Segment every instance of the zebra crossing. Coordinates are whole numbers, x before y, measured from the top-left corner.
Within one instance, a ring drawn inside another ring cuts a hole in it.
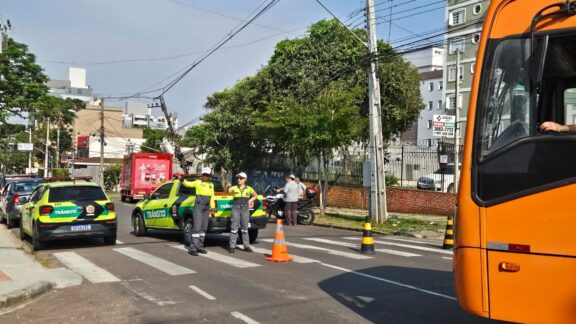
[[[368,255],[363,255],[351,250],[358,249],[358,244],[350,241],[359,241],[360,237],[349,237],[316,238],[308,237],[298,239],[300,243],[290,242],[286,243],[289,248],[289,254],[294,257],[294,263],[303,264],[323,263],[323,261],[317,256],[326,254],[358,261],[366,261],[373,260],[376,256]],[[143,251],[139,248],[129,247],[130,243],[123,242],[121,246],[112,249],[113,254],[125,256],[132,262],[138,262],[148,267],[172,276],[180,276],[197,274],[197,272],[188,265],[184,266],[148,252]],[[92,283],[105,283],[122,282],[121,276],[113,273],[75,252],[57,252],[52,255],[67,268],[73,271]],[[424,256],[415,252],[421,251],[430,252],[429,256],[437,253],[442,260],[450,260],[452,252],[432,247],[426,242],[403,240],[401,244],[397,239],[388,241],[388,238],[379,238],[374,240],[376,254],[380,253],[405,258],[416,258]],[[210,249],[209,254],[201,254],[199,259],[207,259],[215,263],[240,269],[260,268],[266,264],[263,258],[257,260],[248,254],[240,253],[230,255],[217,252],[218,249]],[[271,254],[271,247],[272,239],[260,239],[261,242],[266,243],[267,247],[257,246],[252,246],[254,253],[263,256]],[[167,244],[166,246],[186,252],[186,248],[179,244]],[[307,251],[317,252],[315,258],[299,255]],[[380,246],[392,247],[401,249],[380,248]],[[429,246],[421,246],[425,243]]]

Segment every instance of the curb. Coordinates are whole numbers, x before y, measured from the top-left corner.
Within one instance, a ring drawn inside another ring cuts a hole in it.
[[[364,230],[361,228],[355,228],[342,226],[326,224],[319,224],[313,223],[312,226],[335,229],[353,231],[357,232],[361,232]],[[392,236],[403,236],[407,237],[418,238],[416,235],[409,233],[395,234],[391,234],[376,230],[372,229],[372,233],[383,235]]]
[[[37,297],[50,291],[54,288],[54,284],[50,282],[44,281],[39,281],[27,287],[5,295],[0,295],[0,314],[8,309],[27,302]]]

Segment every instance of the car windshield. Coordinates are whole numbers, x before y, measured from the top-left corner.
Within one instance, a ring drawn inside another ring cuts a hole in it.
[[[101,188],[96,186],[70,186],[68,187],[56,187],[50,189],[49,198],[49,202],[62,202],[80,200],[107,200],[106,196]]]
[[[13,191],[17,193],[30,193],[43,181],[40,179],[36,180],[22,181],[18,181],[14,182],[14,187]]]

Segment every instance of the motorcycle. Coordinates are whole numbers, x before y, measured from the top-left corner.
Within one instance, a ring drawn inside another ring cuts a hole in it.
[[[284,210],[285,202],[285,194],[282,192],[277,192],[268,186],[265,191],[266,195],[265,200],[267,204],[266,208],[268,219],[271,220],[273,215],[277,219],[285,220]],[[316,191],[312,189],[306,189],[306,193],[305,198],[298,201],[297,210],[297,223],[304,225],[310,225],[314,222],[315,216],[313,210],[313,200],[316,194]]]

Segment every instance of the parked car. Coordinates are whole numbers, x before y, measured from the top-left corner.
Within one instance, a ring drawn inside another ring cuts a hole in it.
[[[433,174],[428,174],[419,178],[417,182],[417,188],[423,190],[432,190],[437,191],[455,193],[454,174],[454,164],[448,164],[445,168],[440,168],[432,173]]]
[[[18,174],[19,175],[13,174],[5,174],[0,177],[0,193],[2,193],[6,186],[12,179],[17,178],[32,178],[36,177],[34,175],[30,175]]]
[[[0,197],[0,222],[5,220],[8,228],[14,227],[15,221],[20,219],[20,213],[22,206],[21,202],[25,198],[27,199],[36,187],[44,181],[40,178],[13,178],[6,186]]]

